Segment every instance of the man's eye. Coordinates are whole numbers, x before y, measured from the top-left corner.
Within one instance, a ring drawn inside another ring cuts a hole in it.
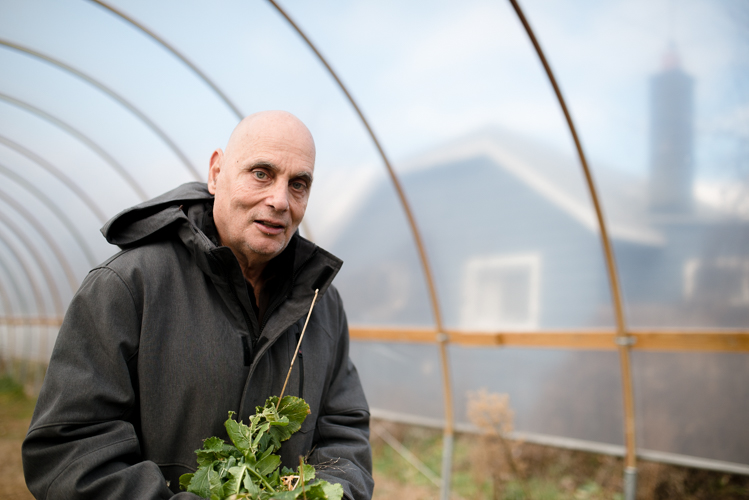
[[[297,190],[301,190],[299,191],[306,189],[306,183],[305,183],[301,181],[293,181],[291,185],[293,189]]]
[[[258,179],[261,180],[265,180],[267,177],[267,173],[263,171],[259,170],[255,170],[257,171],[253,171],[253,175]]]

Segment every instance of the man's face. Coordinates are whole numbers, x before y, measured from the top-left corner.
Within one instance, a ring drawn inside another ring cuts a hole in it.
[[[246,276],[248,268],[257,270],[284,250],[303,218],[307,205],[314,167],[315,153],[314,143],[306,128],[293,116],[278,112],[267,112],[242,122],[233,133],[225,153],[218,149],[212,154],[208,183],[209,191],[215,195],[214,218],[222,245],[230,247],[238,259]]]

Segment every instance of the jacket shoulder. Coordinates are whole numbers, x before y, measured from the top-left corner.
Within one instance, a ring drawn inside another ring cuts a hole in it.
[[[190,253],[176,240],[161,240],[140,246],[121,250],[91,270],[89,274],[101,272],[106,270],[115,274],[129,286],[136,286],[162,281],[167,281],[175,275],[189,273],[192,267]]]

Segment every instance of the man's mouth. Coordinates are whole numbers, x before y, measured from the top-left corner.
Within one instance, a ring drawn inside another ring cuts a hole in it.
[[[272,221],[266,220],[255,220],[254,222],[263,233],[270,235],[274,235],[279,234],[283,232],[285,228],[284,224]]]

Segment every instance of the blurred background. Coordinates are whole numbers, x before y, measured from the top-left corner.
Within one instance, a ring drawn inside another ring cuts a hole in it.
[[[351,349],[374,414],[392,420],[442,426],[445,418],[440,352],[435,342],[362,340],[356,329],[436,329],[426,276],[402,203],[371,135],[329,70],[273,4],[265,1],[164,1],[5,0],[0,5],[0,352],[5,372],[37,388],[67,304],[89,269],[117,251],[102,238],[98,229],[117,212],[188,181],[206,180],[210,152],[223,145],[241,116],[265,109],[286,109],[306,122],[317,142],[316,179],[302,233],[346,262],[335,282],[343,296],[354,341]],[[590,165],[616,258],[627,326],[636,332],[739,333],[718,348],[685,342],[685,348],[631,350],[638,451],[666,461],[693,460],[719,470],[749,472],[749,214],[749,6],[744,0],[523,0],[522,5],[564,94]],[[444,329],[474,334],[615,331],[615,314],[596,215],[568,126],[540,61],[509,1],[286,1],[278,2],[335,71],[365,117],[403,187],[429,258]],[[616,347],[567,349],[531,344],[506,348],[453,344],[447,349],[456,423],[467,427],[466,393],[482,388],[511,395],[516,430],[532,441],[563,443],[593,450],[624,445],[621,367]]]

